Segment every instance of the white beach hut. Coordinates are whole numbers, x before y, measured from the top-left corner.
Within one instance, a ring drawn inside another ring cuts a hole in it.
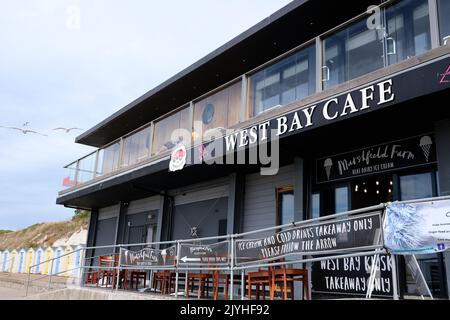
[[[45,252],[43,248],[41,247],[40,247],[35,250],[34,264],[37,266],[34,269],[33,267],[32,273],[38,274],[42,274],[45,266],[44,267],[43,261],[44,263]]]
[[[10,256],[10,252],[7,249],[2,252],[2,261],[0,265],[0,271],[3,272],[8,272],[8,268]]]
[[[64,272],[65,268],[64,269],[63,257],[60,256],[64,255],[64,248],[62,247],[57,247],[55,248],[54,249],[54,257],[55,259],[53,263],[54,264],[53,269],[53,274],[55,274],[59,276],[63,275],[62,272]]]
[[[22,248],[18,253],[18,258],[17,271],[15,272],[20,273],[24,273],[26,261],[27,251],[26,249]]]
[[[2,267],[3,257],[3,250],[0,250],[0,272],[2,272],[2,268],[1,265]]]
[[[10,259],[8,271],[11,273],[15,273],[17,272],[18,264],[18,253],[16,249],[11,250]]]

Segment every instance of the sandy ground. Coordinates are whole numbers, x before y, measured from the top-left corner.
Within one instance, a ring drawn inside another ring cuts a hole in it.
[[[24,295],[24,290],[10,288],[0,287],[0,300],[19,300],[23,299]]]

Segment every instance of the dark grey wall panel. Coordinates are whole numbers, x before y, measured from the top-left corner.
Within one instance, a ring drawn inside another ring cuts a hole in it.
[[[96,247],[103,246],[114,245],[116,237],[116,228],[117,218],[111,218],[107,219],[99,220],[97,224],[95,244]],[[98,248],[100,249],[95,249],[94,256],[105,255],[109,255],[114,252],[114,248]]]
[[[274,226],[276,219],[276,188],[294,184],[294,165],[290,165],[281,168],[276,176],[261,176],[259,172],[251,175],[247,175],[246,180],[245,190],[243,231],[247,232],[263,228]]]
[[[184,239],[188,239],[192,238],[190,233],[191,227],[198,226],[198,237],[202,237],[217,236],[219,232],[220,220],[224,220],[227,219],[228,201],[228,197],[226,197],[185,204],[175,206],[174,211],[173,219],[172,240]]]
[[[439,179],[439,183],[440,195],[450,195],[450,119],[446,119],[441,121],[436,122],[435,129],[435,135],[437,155],[438,163]]]

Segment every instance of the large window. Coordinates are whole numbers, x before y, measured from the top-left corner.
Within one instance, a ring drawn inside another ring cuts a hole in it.
[[[428,0],[404,0],[386,9],[386,28],[387,36],[386,40],[387,48],[388,64],[393,64],[409,58],[426,52],[431,49],[431,42],[429,14]]]
[[[359,20],[348,27],[324,39],[323,44],[323,80],[325,89],[350,80],[384,67],[423,53],[431,49],[431,42],[428,0],[404,0],[382,10],[380,21],[381,25],[370,28],[367,17]]]
[[[315,74],[315,46],[311,46],[284,59],[262,70],[251,76],[249,80],[250,90],[250,105],[253,115],[257,115],[264,111],[279,105],[285,105],[294,101],[299,100],[315,93],[316,89],[315,85],[316,81]]]
[[[427,173],[412,175],[400,176],[400,182],[401,200],[405,201],[410,200],[418,199],[429,198],[433,196],[433,191],[432,172]]]
[[[450,44],[450,0],[439,0],[438,2],[439,18],[440,36],[441,40],[441,44]]]
[[[348,187],[340,187],[335,189],[335,214],[344,212],[349,211],[349,198]]]
[[[225,134],[225,130],[239,123],[242,94],[242,82],[238,82],[222,90],[199,101],[194,104],[194,129],[193,136],[195,142],[199,142],[203,139],[210,140],[209,137],[217,137]]]
[[[151,129],[149,127],[135,133],[130,136],[126,137],[123,141],[123,147],[122,166],[128,166],[136,163],[146,158],[150,155],[150,133]]]
[[[155,122],[152,149],[152,156],[167,152],[171,150],[180,143],[184,144],[187,149],[191,144],[191,137],[192,127],[190,119],[190,112],[189,108],[186,108],[156,123]]]
[[[323,68],[323,77],[325,89],[355,78],[384,67],[382,33],[375,29],[368,29],[366,19],[362,19],[348,27],[326,38],[323,42],[324,57]]]

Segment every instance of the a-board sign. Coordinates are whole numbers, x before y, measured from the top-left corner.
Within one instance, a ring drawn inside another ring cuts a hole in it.
[[[142,267],[163,266],[171,266],[175,265],[176,261],[176,248],[177,247],[173,246],[165,249],[144,248],[138,251],[133,251],[122,249],[121,252],[120,262],[121,266],[138,266]]]
[[[332,254],[341,250],[352,251],[364,250],[379,245],[381,240],[381,211],[374,211],[374,212],[348,217],[341,217],[323,222],[315,222],[287,229],[261,239],[253,240],[237,240],[235,247],[236,264],[247,264],[258,261],[268,261],[292,255],[317,255]]]
[[[199,244],[184,244],[184,243],[180,245],[180,259],[179,263],[181,264],[190,265],[188,264],[197,265],[201,264],[216,265],[218,264],[223,265],[228,264],[229,260],[229,242],[227,241],[217,243],[205,245]]]
[[[434,136],[431,134],[424,134],[419,136],[378,145],[337,155],[329,156],[316,160],[316,171],[317,183],[322,183],[383,172],[424,165],[436,162],[436,156]]]
[[[312,268],[312,291],[330,294],[357,295],[366,295],[368,288],[370,274],[374,256],[363,256],[325,260],[313,263]],[[393,296],[392,267],[392,257],[385,254],[379,254],[379,264],[377,264],[377,272],[374,283],[373,296]]]

